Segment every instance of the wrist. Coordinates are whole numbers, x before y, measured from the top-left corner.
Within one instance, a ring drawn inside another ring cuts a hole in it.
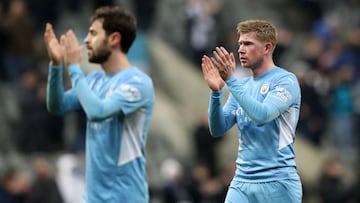
[[[50,63],[51,67],[52,66],[58,67],[62,65],[63,64],[59,61],[55,61],[51,60]]]

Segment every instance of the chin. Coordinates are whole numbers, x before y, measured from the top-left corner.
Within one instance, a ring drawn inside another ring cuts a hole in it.
[[[249,65],[245,63],[241,63],[241,67],[245,68],[249,68],[250,66]]]

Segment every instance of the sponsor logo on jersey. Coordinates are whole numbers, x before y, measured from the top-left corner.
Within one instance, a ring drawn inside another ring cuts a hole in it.
[[[286,101],[292,100],[292,96],[290,92],[286,89],[280,86],[276,86],[275,90],[276,92],[276,96],[277,96],[284,102],[288,102]]]
[[[119,92],[120,94],[126,98],[127,98],[128,101],[136,101],[141,99],[141,92],[135,87],[131,85],[127,84],[122,84],[120,87]]]

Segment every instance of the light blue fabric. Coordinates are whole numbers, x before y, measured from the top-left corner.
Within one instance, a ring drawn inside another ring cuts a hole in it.
[[[284,180],[268,182],[256,183],[249,183],[243,182],[233,181],[230,186],[224,203],[287,203],[302,203],[302,186],[300,180],[293,180]]]
[[[244,182],[266,182],[284,179],[298,179],[295,160],[294,144],[296,127],[298,121],[299,115],[301,96],[299,84],[295,75],[279,67],[275,67],[260,77],[255,79],[251,77],[245,78],[239,80],[234,77],[229,78],[226,82],[230,92],[229,98],[222,108],[222,98],[223,92],[212,92],[210,97],[209,116],[209,124],[210,130],[213,136],[222,136],[231,128],[236,124],[239,130],[238,138],[239,142],[238,154],[236,162],[236,171],[234,180]]]
[[[106,75],[104,71],[96,71],[90,73],[85,77],[78,64],[69,65],[69,73],[73,88],[65,92],[62,85],[62,67],[54,67],[50,66],[50,70],[47,94],[47,105],[50,112],[58,113],[62,114],[71,111],[79,110],[84,111],[87,117],[86,148],[86,190],[84,196],[84,201],[88,203],[106,202],[111,203],[126,202],[143,203],[149,201],[147,180],[145,162],[145,146],[148,130],[150,117],[153,110],[154,100],[154,92],[152,80],[144,73],[135,67],[131,67],[118,72],[112,75]]]

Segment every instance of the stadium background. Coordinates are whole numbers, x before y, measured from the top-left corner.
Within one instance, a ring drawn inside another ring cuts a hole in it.
[[[181,202],[200,202],[217,202],[224,194],[224,186],[228,183],[233,171],[233,163],[236,157],[237,141],[236,129],[231,130],[223,139],[209,139],[204,120],[208,104],[209,91],[201,74],[199,56],[210,52],[216,46],[223,46],[235,52],[237,48],[236,23],[242,20],[253,18],[270,19],[279,29],[279,43],[274,55],[275,63],[295,73],[301,82],[303,100],[295,147],[299,172],[304,184],[304,202],[312,203],[323,202],[327,199],[338,200],[333,202],[360,202],[354,195],[360,193],[359,155],[360,65],[360,1],[356,0],[259,0],[255,1],[245,0],[107,0],[83,1],[79,0],[1,0],[0,5],[0,169],[2,188],[10,170],[19,175],[14,178],[14,192],[28,194],[34,199],[38,196],[43,199],[52,194],[46,185],[43,190],[36,180],[40,177],[46,177],[52,180],[64,202],[74,203],[80,198],[83,185],[84,149],[84,116],[77,113],[71,113],[63,117],[48,115],[44,104],[47,67],[48,62],[42,37],[46,21],[52,22],[57,33],[63,33],[69,28],[74,29],[81,41],[87,33],[88,20],[95,8],[101,5],[119,4],[129,9],[138,17],[139,34],[129,54],[130,60],[141,68],[153,78],[156,91],[156,103],[151,123],[147,146],[147,160],[152,202]],[[82,63],[86,72],[100,67],[88,63],[85,56]],[[247,75],[246,71],[239,69],[239,77]],[[204,167],[203,163],[210,163],[211,167]],[[68,77],[64,84],[69,87]]]

